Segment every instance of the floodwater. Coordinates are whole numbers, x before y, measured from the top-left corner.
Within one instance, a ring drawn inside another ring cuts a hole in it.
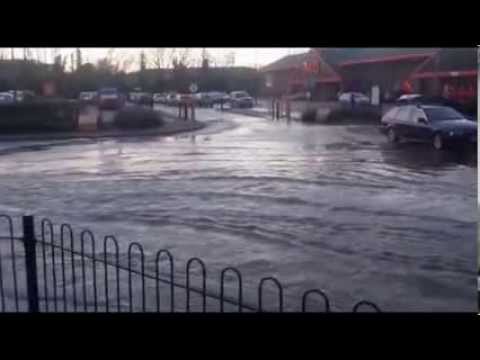
[[[166,247],[181,261],[196,256],[204,260],[209,273],[218,274],[225,266],[236,266],[242,273],[246,284],[254,293],[260,277],[274,276],[281,281],[293,309],[297,308],[303,291],[314,287],[330,293],[333,309],[349,311],[355,302],[365,299],[375,302],[385,311],[475,311],[477,306],[477,171],[475,155],[433,151],[429,145],[413,144],[389,145],[373,126],[309,126],[225,113],[209,110],[197,110],[197,118],[210,124],[201,131],[172,137],[152,137],[0,144],[0,213],[17,216],[26,213],[49,218],[56,223],[69,222],[77,228],[87,227],[100,236],[112,234],[124,245],[132,241],[141,242],[147,255]]]

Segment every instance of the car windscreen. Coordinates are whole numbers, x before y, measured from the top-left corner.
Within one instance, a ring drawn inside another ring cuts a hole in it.
[[[240,93],[236,93],[235,92],[234,97],[239,98],[245,97],[249,97],[249,95],[245,92],[238,92]]]
[[[117,93],[118,92],[114,89],[103,89],[98,92],[102,95],[116,95]]]
[[[429,120],[435,122],[439,121],[456,120],[462,119],[465,117],[455,110],[451,108],[445,107],[436,107],[434,108],[425,108],[424,110]]]

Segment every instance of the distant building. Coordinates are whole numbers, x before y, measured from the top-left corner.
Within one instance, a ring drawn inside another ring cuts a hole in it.
[[[368,95],[373,86],[379,86],[382,100],[392,99],[405,92],[417,92],[430,96],[447,96],[454,100],[465,103],[477,101],[477,77],[478,69],[477,52],[475,48],[314,48],[307,53],[287,56],[263,68],[264,78],[264,93],[268,95],[279,95],[312,89],[312,98],[316,100],[333,100],[338,91],[359,91]],[[316,64],[313,68],[319,70],[313,74],[308,72],[308,67],[304,64]]]
[[[285,57],[264,67],[260,70],[264,75],[263,93],[266,95],[277,96],[288,94],[293,94],[310,91],[320,100],[327,100],[334,99],[340,88],[341,78],[331,66],[326,62],[314,50],[306,53],[291,55]]]

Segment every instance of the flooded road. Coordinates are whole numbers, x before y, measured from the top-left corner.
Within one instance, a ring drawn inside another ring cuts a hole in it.
[[[301,291],[311,288],[320,288],[331,294],[333,309],[349,311],[354,303],[364,298],[373,301],[386,311],[475,311],[477,304],[476,284],[477,254],[477,176],[476,159],[468,155],[433,151],[428,145],[414,144],[392,145],[372,126],[307,126],[297,123],[273,122],[268,120],[208,110],[197,110],[197,119],[210,123],[207,128],[191,134],[172,137],[152,137],[70,141],[0,146],[0,213],[19,215],[27,212],[52,219],[55,223],[68,222],[77,227],[88,227],[100,236],[114,234],[122,242],[138,241],[145,246],[147,254],[166,247],[181,261],[196,256],[202,258],[212,274],[229,265],[239,267],[253,292],[260,277],[274,275],[285,285],[287,297],[292,296],[298,304]]]

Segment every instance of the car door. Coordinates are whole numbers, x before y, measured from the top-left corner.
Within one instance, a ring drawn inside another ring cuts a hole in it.
[[[409,137],[414,138],[420,140],[428,140],[432,135],[432,130],[431,126],[428,122],[427,116],[423,110],[419,108],[415,108],[411,114],[410,135]]]
[[[409,129],[409,122],[408,122],[410,115],[411,109],[412,111],[411,106],[400,106],[398,111],[395,117],[395,121],[391,122],[398,136],[404,137],[408,137]]]

